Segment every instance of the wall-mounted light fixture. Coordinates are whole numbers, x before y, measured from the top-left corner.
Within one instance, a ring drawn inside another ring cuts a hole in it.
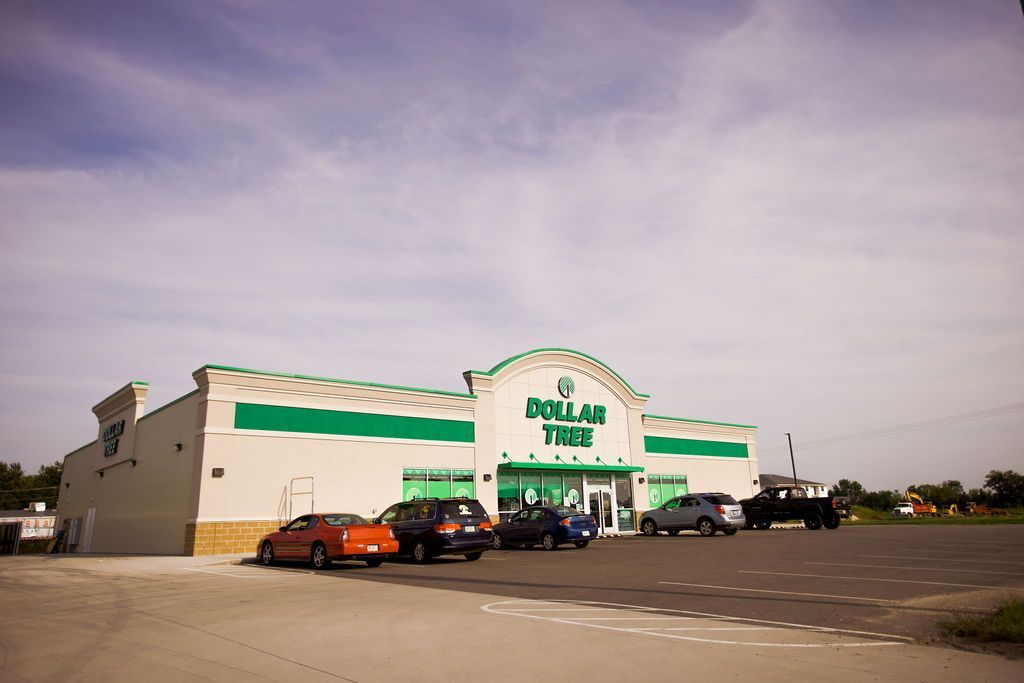
[[[644,484],[645,482],[645,478],[643,477],[639,477],[638,479],[638,483],[640,484]]]
[[[65,482],[64,486],[66,487],[64,488],[69,488],[70,486],[70,482]]]
[[[179,442],[180,443],[174,443],[173,446],[175,452],[181,452],[183,448],[183,444]]]
[[[488,473],[484,473],[486,474],[483,474],[483,481],[488,482],[492,480],[492,475]]]
[[[212,478],[220,478],[224,476],[224,468],[218,468],[212,468]]]
[[[756,479],[752,480],[753,485],[758,485],[758,481],[759,480]]]
[[[135,458],[131,458],[133,459],[130,459],[130,464],[131,462],[132,467],[135,467],[137,465],[137,461]]]
[[[96,476],[101,478],[104,476],[104,472],[102,471],[98,471],[97,473],[96,471]]]

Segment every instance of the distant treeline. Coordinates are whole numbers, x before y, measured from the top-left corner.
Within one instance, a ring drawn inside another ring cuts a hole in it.
[[[51,465],[43,465],[36,474],[25,474],[20,463],[7,463],[0,460],[0,509],[9,510],[25,509],[30,502],[45,502],[48,510],[56,507],[63,465],[63,462],[55,462]]]
[[[960,481],[954,480],[947,480],[937,484],[919,484],[908,487],[908,491],[915,493],[926,501],[942,507],[947,507],[951,504],[955,504],[962,509],[969,502],[996,507],[1024,507],[1024,476],[1011,470],[1004,471],[992,470],[987,475],[982,488],[973,488],[965,491]],[[900,501],[904,499],[904,492],[894,490],[868,491],[856,480],[842,479],[831,487],[831,495],[848,496],[853,504],[881,510],[891,510]]]

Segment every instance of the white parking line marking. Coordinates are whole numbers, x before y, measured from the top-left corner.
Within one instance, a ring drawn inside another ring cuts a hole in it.
[[[737,570],[741,573],[749,574],[772,575],[817,578],[831,580],[835,579],[906,583],[986,589],[1011,590],[1024,590],[1024,587],[983,585],[966,584],[898,579],[893,579],[828,575],[762,571],[748,570]]]
[[[983,574],[1013,576],[1022,577],[1022,572],[1007,572],[961,569],[954,568],[920,567],[916,566],[911,569],[914,571],[938,571]],[[872,568],[895,569],[905,570],[909,569],[904,565],[877,565],[846,563],[822,562],[812,562],[808,561],[803,563],[809,565]]]
[[[776,594],[839,599],[867,601],[883,603],[891,603],[896,601],[876,598],[810,593],[745,588],[676,582],[662,581],[658,584],[692,587],[710,588],[720,590],[727,590]]]
[[[588,605],[607,609],[610,613],[624,609],[634,611],[658,611],[664,616],[651,618],[665,620],[693,620],[700,619],[719,622],[739,621],[766,626],[717,626],[711,625],[704,627],[631,627],[592,623],[596,621],[630,621],[649,617],[616,617],[600,618],[544,615],[532,613],[526,607],[532,603],[527,600],[510,600],[491,603],[482,606],[480,610],[494,614],[547,621],[555,623],[687,641],[756,647],[787,647],[808,648],[889,646],[906,644],[898,641],[914,641],[908,637],[876,633],[721,615],[683,610],[591,601],[541,601],[547,605],[563,604],[566,612],[577,609],[577,605]],[[708,638],[677,634],[678,631],[714,631],[719,632],[772,631],[789,636],[804,634],[818,636],[832,636],[838,639],[844,639],[856,636],[866,636],[889,639],[882,641],[876,640],[849,642],[845,640],[830,640],[826,642],[765,642]]]
[[[879,559],[899,559],[910,560],[950,562],[960,562],[994,564],[1024,565],[1024,562],[997,560],[973,559],[947,558],[923,557],[918,556],[864,555],[859,555],[856,557]]]

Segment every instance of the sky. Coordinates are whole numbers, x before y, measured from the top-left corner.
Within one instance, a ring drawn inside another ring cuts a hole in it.
[[[46,2],[7,0],[0,6],[0,432],[0,459],[34,471],[97,437],[93,405],[131,380],[149,381],[148,411],[195,389],[191,372],[207,363],[465,392],[462,373],[538,347],[567,347],[601,359],[644,394],[651,414],[756,425],[761,473],[789,473],[786,433],[792,434],[798,475],[829,484],[848,477],[873,490],[955,479],[974,488],[991,469],[1024,469],[1024,20],[1018,0],[738,2],[187,2]],[[839,438],[881,430],[877,439]]]

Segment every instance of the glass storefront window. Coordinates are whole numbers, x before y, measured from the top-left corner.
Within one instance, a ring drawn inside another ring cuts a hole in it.
[[[541,477],[539,473],[529,472],[531,473],[524,472],[520,474],[521,484],[521,503],[523,507],[538,504],[541,500]]]
[[[688,484],[686,475],[659,475],[653,474],[648,477],[649,504],[652,508],[660,506],[672,498],[688,494]]]
[[[564,501],[566,505],[580,510],[584,509],[582,477],[576,474],[567,474],[562,477],[563,481]]]
[[[649,504],[651,508],[657,508],[665,502],[662,497],[662,491],[661,489],[662,479],[661,475],[650,475],[648,478],[648,482]]]
[[[403,481],[402,500],[410,500],[426,497],[427,485],[427,469],[407,468],[403,470]]]
[[[475,497],[474,474],[474,470],[452,470],[452,489],[454,497],[466,497],[471,498]]]
[[[506,521],[513,514],[521,509],[520,503],[519,482],[519,477],[518,473],[505,473],[499,472],[497,476],[498,498],[498,507],[499,517],[501,521]]]
[[[599,486],[611,486],[611,474],[603,474],[587,473],[587,481],[588,485]]]
[[[562,505],[562,478],[560,474],[554,473],[542,473],[542,500],[544,505]]]
[[[616,505],[618,512],[618,525],[619,531],[631,531],[635,530],[634,525],[632,482],[630,474],[617,474],[615,477],[615,489]]]
[[[451,469],[430,469],[428,473],[427,493],[428,497],[451,497],[452,493],[451,476]]]

